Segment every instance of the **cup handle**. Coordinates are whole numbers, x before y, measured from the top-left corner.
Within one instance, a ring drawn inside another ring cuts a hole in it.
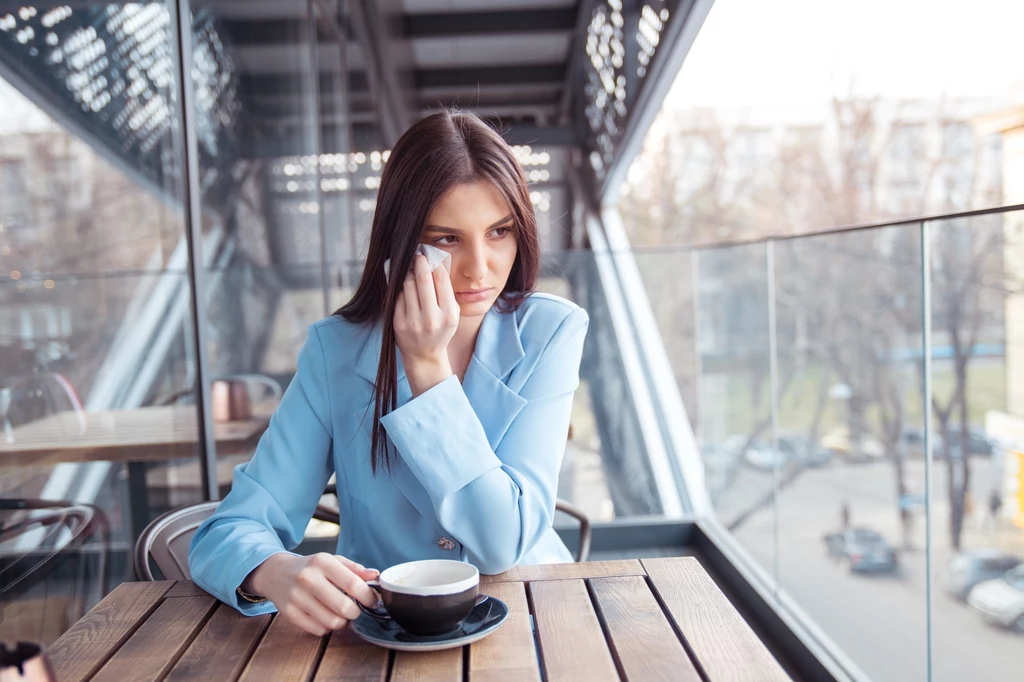
[[[362,612],[372,617],[383,625],[391,625],[392,619],[378,600],[378,606],[374,607],[368,607],[357,600],[354,600]],[[365,583],[379,595],[379,580],[370,580]]]

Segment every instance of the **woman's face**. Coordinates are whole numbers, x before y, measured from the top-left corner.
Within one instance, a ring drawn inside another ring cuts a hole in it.
[[[512,212],[494,185],[485,180],[459,185],[436,203],[428,217],[419,241],[444,250],[452,254],[450,275],[453,289],[463,317],[473,317],[485,314],[503,291],[517,254],[517,245]]]

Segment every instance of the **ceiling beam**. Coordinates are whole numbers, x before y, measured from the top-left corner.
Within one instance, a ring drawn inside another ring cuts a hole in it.
[[[477,84],[522,84],[561,83],[565,73],[565,65],[561,63],[550,64],[511,66],[467,67],[417,70],[414,74],[414,84],[417,89],[426,88],[460,86],[473,86]]]
[[[407,14],[402,19],[403,35],[408,38],[472,36],[522,32],[534,33],[571,31],[576,24],[577,12],[575,7],[559,8],[541,8],[525,10],[502,10],[496,11]]]

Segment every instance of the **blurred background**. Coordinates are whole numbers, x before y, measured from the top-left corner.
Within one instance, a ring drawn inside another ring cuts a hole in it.
[[[1024,5],[1003,2],[774,0],[203,0],[19,4],[0,1],[0,638],[51,642],[118,583],[132,579],[132,545],[145,525],[169,509],[226,495],[233,466],[247,460],[290,377],[308,325],[346,303],[361,273],[380,175],[392,145],[408,125],[443,106],[476,111],[506,136],[528,176],[545,252],[541,289],[578,301],[592,317],[558,492],[596,522],[593,558],[691,553],[682,529],[697,527],[839,678],[874,680],[1010,680],[1024,675],[1024,90],[1019,34]],[[228,410],[222,396],[237,388],[247,397]],[[313,520],[309,538],[331,532]]]

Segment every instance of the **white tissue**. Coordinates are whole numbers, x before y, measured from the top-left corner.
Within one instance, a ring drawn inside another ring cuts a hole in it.
[[[446,270],[450,272],[451,264],[451,256],[448,252],[428,244],[419,244],[416,249],[416,253],[422,254],[426,257],[431,273],[443,264]],[[390,258],[384,262],[384,270],[387,281],[389,274]]]

